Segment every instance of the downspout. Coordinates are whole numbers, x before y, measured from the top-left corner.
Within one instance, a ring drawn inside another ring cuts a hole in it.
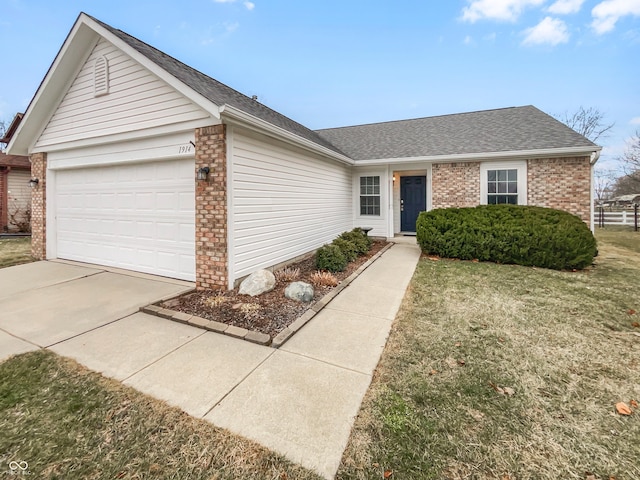
[[[591,154],[590,165],[590,226],[591,232],[595,234],[595,211],[594,198],[595,194],[594,175],[594,164],[599,160],[601,150],[597,150]]]

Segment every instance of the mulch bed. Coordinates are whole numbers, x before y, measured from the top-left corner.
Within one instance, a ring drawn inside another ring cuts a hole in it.
[[[160,306],[173,310],[178,311],[223,323],[267,334],[273,338],[292,323],[315,303],[335,287],[325,286],[314,287],[315,293],[313,301],[306,304],[285,298],[284,291],[289,282],[279,281],[273,291],[254,297],[247,295],[240,295],[237,288],[233,290],[224,292],[207,290],[194,292],[163,302]],[[374,241],[371,250],[365,255],[359,257],[348,265],[344,272],[338,272],[334,274],[340,283],[369,259],[385,247],[386,241]],[[315,267],[315,258],[312,257],[289,265],[289,268],[300,268],[300,277],[296,280],[311,283],[310,278],[313,273],[317,271]],[[248,303],[256,306],[246,307]]]

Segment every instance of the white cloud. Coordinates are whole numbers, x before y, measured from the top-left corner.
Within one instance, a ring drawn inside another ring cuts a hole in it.
[[[614,29],[617,22],[620,18],[629,15],[640,16],[640,0],[604,0],[595,6],[592,10],[593,21],[591,25],[595,32],[600,35],[609,32]]]
[[[467,35],[464,39],[463,43],[466,45],[473,45],[474,43],[473,38],[471,36]]]
[[[255,7],[255,3],[249,0],[246,0],[242,2],[246,9],[250,11],[252,11]],[[238,0],[213,0],[214,3],[234,3]]]
[[[471,4],[463,9],[462,20],[471,22],[472,23],[482,19],[488,19],[504,21],[515,21],[526,8],[540,6],[547,0],[466,0]]]
[[[635,125],[640,125],[640,115],[639,117],[635,117],[631,119],[630,124]]]
[[[568,42],[569,38],[569,35],[566,24],[561,20],[550,17],[545,17],[539,24],[534,27],[525,30],[524,32],[526,36],[522,43],[525,45],[544,45],[542,44],[556,45]]]
[[[580,10],[585,0],[558,0],[548,7],[548,12],[555,14],[564,15],[578,13]]]

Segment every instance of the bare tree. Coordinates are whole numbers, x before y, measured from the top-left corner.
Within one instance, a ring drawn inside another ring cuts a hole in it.
[[[0,139],[4,138],[6,132],[8,128],[8,123],[4,120],[0,120]],[[0,142],[0,151],[4,152],[6,147],[5,143]]]
[[[555,117],[560,121],[587,138],[595,144],[599,138],[605,138],[615,125],[615,123],[609,123],[605,121],[605,115],[598,109],[593,107],[585,108],[581,106],[573,115],[566,112]]]
[[[629,139],[625,152],[618,159],[622,166],[625,175],[618,181],[625,190],[632,190],[627,193],[640,193],[640,129]]]
[[[594,171],[594,187],[595,199],[598,204],[611,198],[617,181],[615,170],[607,169],[608,170],[596,169]]]

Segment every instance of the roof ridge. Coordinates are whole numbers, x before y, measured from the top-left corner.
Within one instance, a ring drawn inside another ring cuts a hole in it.
[[[532,105],[524,105],[522,106],[515,106],[473,111],[467,112],[462,112],[429,116],[392,120],[380,122],[375,122],[360,124],[349,125],[338,127],[332,127],[314,130],[320,132],[330,130],[334,130],[369,126],[389,124],[415,121],[417,120],[434,119],[446,117],[458,116],[499,111],[513,109],[519,109],[531,107],[532,108],[537,108]]]

